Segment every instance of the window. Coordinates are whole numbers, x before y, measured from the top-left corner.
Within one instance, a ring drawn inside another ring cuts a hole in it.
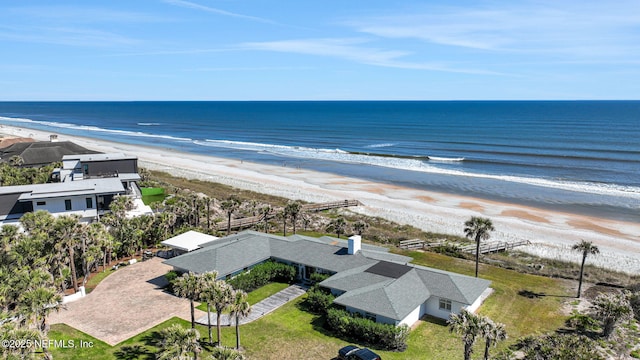
[[[36,204],[38,206],[45,206],[46,204],[46,202],[44,201],[37,201]]]
[[[72,205],[71,200],[67,199],[65,201],[65,208],[67,211],[72,210]]]
[[[84,174],[87,175],[89,174],[89,168],[88,164],[86,164],[83,166],[84,170]]]
[[[91,198],[86,198],[86,208],[89,209],[93,208],[93,199]]]
[[[449,311],[451,311],[451,300],[444,299],[440,299],[439,302],[439,309]]]

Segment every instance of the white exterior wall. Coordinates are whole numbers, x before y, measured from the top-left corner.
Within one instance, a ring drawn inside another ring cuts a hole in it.
[[[483,302],[493,293],[493,289],[491,288],[487,288],[475,302],[467,307],[466,309],[471,312],[475,313]]]
[[[454,301],[451,301],[451,311],[445,310],[439,308],[439,304],[440,298],[435,296],[432,296],[426,301],[423,315],[426,314],[443,319],[449,319],[451,313],[458,313],[464,308],[464,304],[458,303]]]
[[[403,319],[399,322],[393,323],[396,325],[407,324],[405,325],[411,326],[421,318],[424,314],[422,311],[424,308],[421,304]]]
[[[55,216],[66,215],[78,215],[83,219],[91,219],[97,217],[96,201],[95,196],[91,195],[85,196],[77,196],[62,198],[51,198],[40,200],[33,200],[33,208],[34,212],[38,210],[46,210]],[[92,202],[93,208],[87,210],[86,203],[86,198],[91,198]],[[71,211],[67,211],[65,205],[65,200],[71,200]],[[47,204],[38,206],[37,203],[43,201]]]

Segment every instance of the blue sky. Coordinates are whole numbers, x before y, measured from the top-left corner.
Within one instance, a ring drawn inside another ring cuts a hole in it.
[[[640,99],[640,1],[375,1],[158,0],[66,1],[0,1],[0,100],[295,100],[406,99],[410,100],[523,99]]]

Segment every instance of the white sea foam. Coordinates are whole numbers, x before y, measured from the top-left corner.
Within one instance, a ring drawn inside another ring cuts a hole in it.
[[[92,126],[80,125],[67,123],[46,121],[35,121],[30,119],[18,118],[0,117],[0,121],[6,121],[22,123],[43,125],[51,127],[58,128],[95,132],[108,133],[134,137],[157,138],[178,141],[193,141],[189,138],[176,137],[168,135],[153,134],[142,132],[137,132],[124,130],[108,129]]]
[[[463,157],[452,158],[440,157],[429,156],[428,158],[430,161],[445,162],[460,162],[465,160],[465,158]]]
[[[517,176],[474,173],[456,169],[443,168],[431,165],[423,160],[393,157],[358,154],[351,153],[338,149],[322,149],[303,147],[223,140],[207,140],[203,141],[194,141],[195,144],[208,146],[232,148],[242,150],[270,153],[291,157],[371,165],[404,170],[447,175],[471,177],[504,181],[578,192],[606,195],[628,198],[640,199],[640,187],[626,186],[611,184],[580,182],[574,182]]]
[[[364,147],[369,148],[380,148],[391,147],[397,145],[394,143],[381,143],[379,144],[374,144],[366,146]]]
[[[162,125],[161,123],[153,122],[138,122],[137,125],[142,126],[157,126]]]

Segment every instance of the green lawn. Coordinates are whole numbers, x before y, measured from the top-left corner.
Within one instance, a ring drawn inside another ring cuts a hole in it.
[[[253,291],[248,293],[247,300],[249,304],[253,305],[270,296],[277,293],[282,290],[283,290],[290,285],[286,283],[276,282],[272,282],[257,289]],[[207,308],[206,303],[201,303],[195,308],[206,312]]]
[[[163,188],[141,188],[142,199],[144,204],[147,205],[151,204],[151,203],[164,200],[166,196],[165,192]]]
[[[495,292],[480,309],[480,313],[506,325],[509,339],[501,344],[493,353],[507,346],[523,335],[547,332],[555,329],[562,325],[564,318],[559,311],[562,302],[570,297],[566,284],[561,280],[523,274],[483,264],[480,269],[480,276],[491,281]],[[241,341],[249,359],[330,359],[336,356],[337,350],[349,342],[334,337],[323,327],[323,319],[300,309],[305,295],[256,321],[241,327]],[[155,332],[174,323],[179,323],[189,327],[189,322],[174,318],[128,340],[114,347],[98,342],[87,335],[63,325],[53,325],[50,334],[51,339],[71,339],[93,341],[97,345],[92,349],[76,349],[54,350],[54,358],[73,359],[80,358],[103,359],[119,358],[124,359],[151,358],[154,351],[153,341]],[[409,335],[407,352],[398,353],[375,350],[385,359],[460,359],[462,355],[462,342],[457,335],[450,333],[444,321],[434,320],[419,323]],[[439,254],[415,252],[403,252],[415,258],[415,263],[471,275],[474,270],[474,262],[447,257]],[[235,345],[235,328],[223,326],[223,345],[231,346]],[[476,358],[483,352],[483,344],[476,343]],[[206,327],[198,326],[201,335],[206,339],[207,333]]]
[[[107,271],[100,271],[94,274],[87,282],[85,286],[86,292],[89,293],[103,280],[112,273],[113,273],[114,270],[110,269],[105,270]]]

